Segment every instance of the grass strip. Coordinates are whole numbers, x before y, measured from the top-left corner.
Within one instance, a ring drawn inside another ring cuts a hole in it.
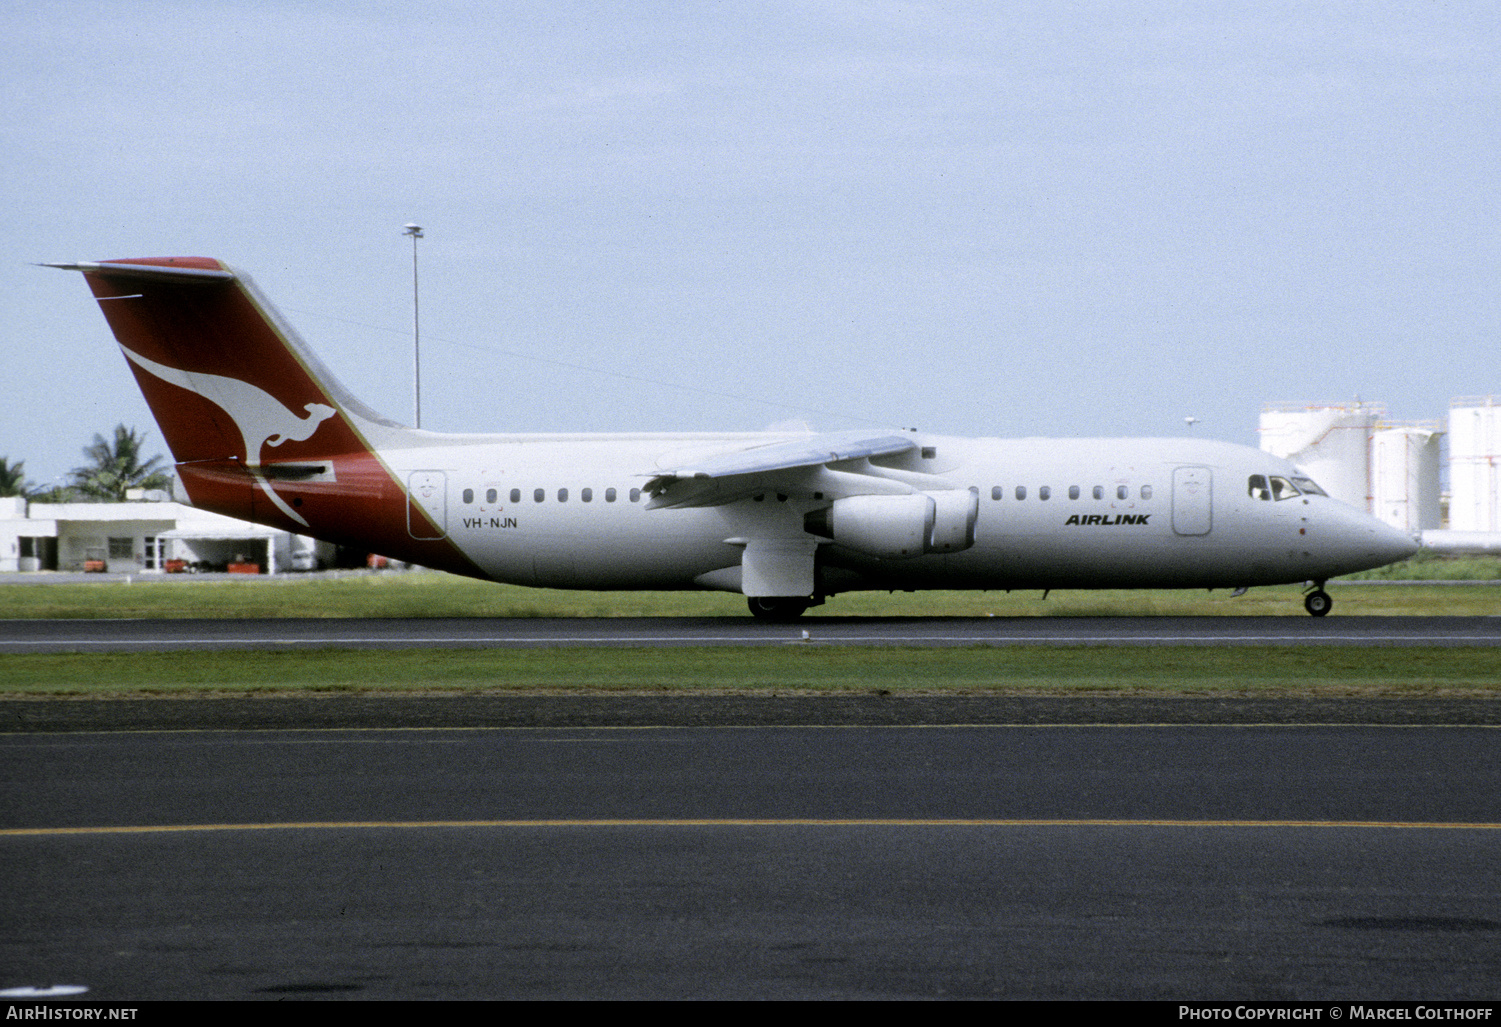
[[[733,594],[693,592],[569,592],[480,582],[435,572],[406,572],[331,578],[278,577],[231,581],[180,579],[89,584],[6,585],[0,588],[0,619],[224,618],[653,617],[748,617],[744,598]],[[837,596],[810,612],[812,616],[920,617],[951,616],[1305,616],[1299,586],[1257,588],[1238,598],[1223,590],[1117,590],[1053,592],[1045,601],[1040,592],[935,591],[911,593],[860,592]],[[1336,615],[1501,615],[1501,588],[1485,585],[1419,586],[1342,585],[1332,590]]]
[[[722,692],[865,694],[1206,695],[1287,696],[1501,696],[1501,650],[1493,648],[1215,647],[980,647],[943,649],[828,647],[791,643],[784,647],[648,650],[553,649],[545,650],[331,650],[280,652],[0,655],[0,698],[162,696],[245,694],[427,694],[453,692],[533,693]]]

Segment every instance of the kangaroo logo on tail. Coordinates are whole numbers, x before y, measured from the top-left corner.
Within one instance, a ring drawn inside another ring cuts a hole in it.
[[[245,446],[246,464],[262,490],[281,511],[305,527],[308,523],[280,498],[259,471],[262,446],[276,447],[289,440],[305,441],[315,434],[321,423],[338,413],[334,407],[321,403],[305,403],[306,416],[299,416],[274,397],[258,387],[234,378],[199,372],[190,373],[155,362],[121,346],[129,360],[157,378],[196,394],[224,410],[235,423]]]

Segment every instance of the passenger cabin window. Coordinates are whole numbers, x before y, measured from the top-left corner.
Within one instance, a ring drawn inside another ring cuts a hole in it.
[[[1124,485],[1118,486],[1116,491],[1117,499],[1124,500],[1128,497],[1128,487]]]
[[[630,502],[634,503],[639,501],[641,496],[641,490],[638,488],[631,488],[629,495]]]
[[[486,502],[492,504],[496,503],[498,498],[498,493],[496,489],[492,488],[487,490],[486,495]]]
[[[616,501],[617,497],[617,491],[614,487],[606,488],[605,495],[606,502],[612,503]]]
[[[468,504],[472,503],[474,498],[474,491],[471,489],[465,488],[462,493],[462,499],[463,503]]]
[[[1003,488],[1000,486],[994,486],[991,491],[991,496],[992,500],[1000,500],[1003,496]]]
[[[510,503],[519,503],[521,500],[521,490],[518,488],[513,488],[510,493]]]
[[[1027,488],[1023,485],[1018,485],[1015,489],[1015,495],[1017,500],[1025,500],[1027,495]]]
[[[1076,485],[1069,487],[1068,497],[1072,500],[1076,500],[1080,498],[1080,487]]]
[[[1143,485],[1140,490],[1140,496],[1142,500],[1151,500],[1153,492],[1151,485]]]
[[[1051,493],[1050,486],[1043,486],[1039,488],[1038,495],[1039,500],[1046,501],[1050,499]]]
[[[569,491],[565,488],[561,488],[558,490],[557,497],[559,502],[566,502],[568,499]]]
[[[593,492],[591,488],[584,488],[581,490],[580,497],[581,501],[587,503],[592,501],[593,496]]]
[[[534,489],[534,501],[541,504],[545,499],[545,490],[541,488]]]
[[[1093,499],[1098,500],[1102,500],[1104,496],[1104,490],[1102,486],[1094,486],[1092,492]]]

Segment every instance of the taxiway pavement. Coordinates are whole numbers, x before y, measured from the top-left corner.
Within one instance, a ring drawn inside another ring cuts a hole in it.
[[[702,618],[554,618],[161,620],[12,620],[0,622],[0,652],[20,653],[323,648],[537,648],[567,646],[630,647],[825,645],[961,646],[984,645],[1252,646],[1281,645],[1439,646],[1501,646],[1501,617],[1295,617],[808,618],[786,625],[763,624],[746,617]]]
[[[897,998],[922,997],[1486,1000],[1501,986],[1501,704],[1484,700],[1057,699],[980,696],[344,696],[331,698],[3,701],[0,925],[0,986],[78,983],[103,1002],[172,998]],[[200,621],[12,621],[0,626],[0,652],[275,648],[767,645],[1497,645],[1501,618],[810,619],[785,627],[730,618],[698,620]]]
[[[1073,724],[86,732],[0,735],[0,851],[8,886],[0,892],[0,984],[84,984],[87,998],[115,1002],[171,998],[818,998],[1493,999],[1501,980],[1501,770],[1497,728],[1460,725],[1171,725],[1099,721]]]

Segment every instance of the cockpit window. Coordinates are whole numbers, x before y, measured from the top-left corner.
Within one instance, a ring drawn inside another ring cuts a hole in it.
[[[1277,476],[1271,476],[1270,481],[1273,500],[1279,501],[1292,498],[1298,495],[1298,491],[1288,479]]]
[[[1326,495],[1322,489],[1310,479],[1302,477],[1289,478],[1254,474],[1248,478],[1248,493],[1252,499],[1272,501],[1280,501],[1296,497],[1301,494]]]

